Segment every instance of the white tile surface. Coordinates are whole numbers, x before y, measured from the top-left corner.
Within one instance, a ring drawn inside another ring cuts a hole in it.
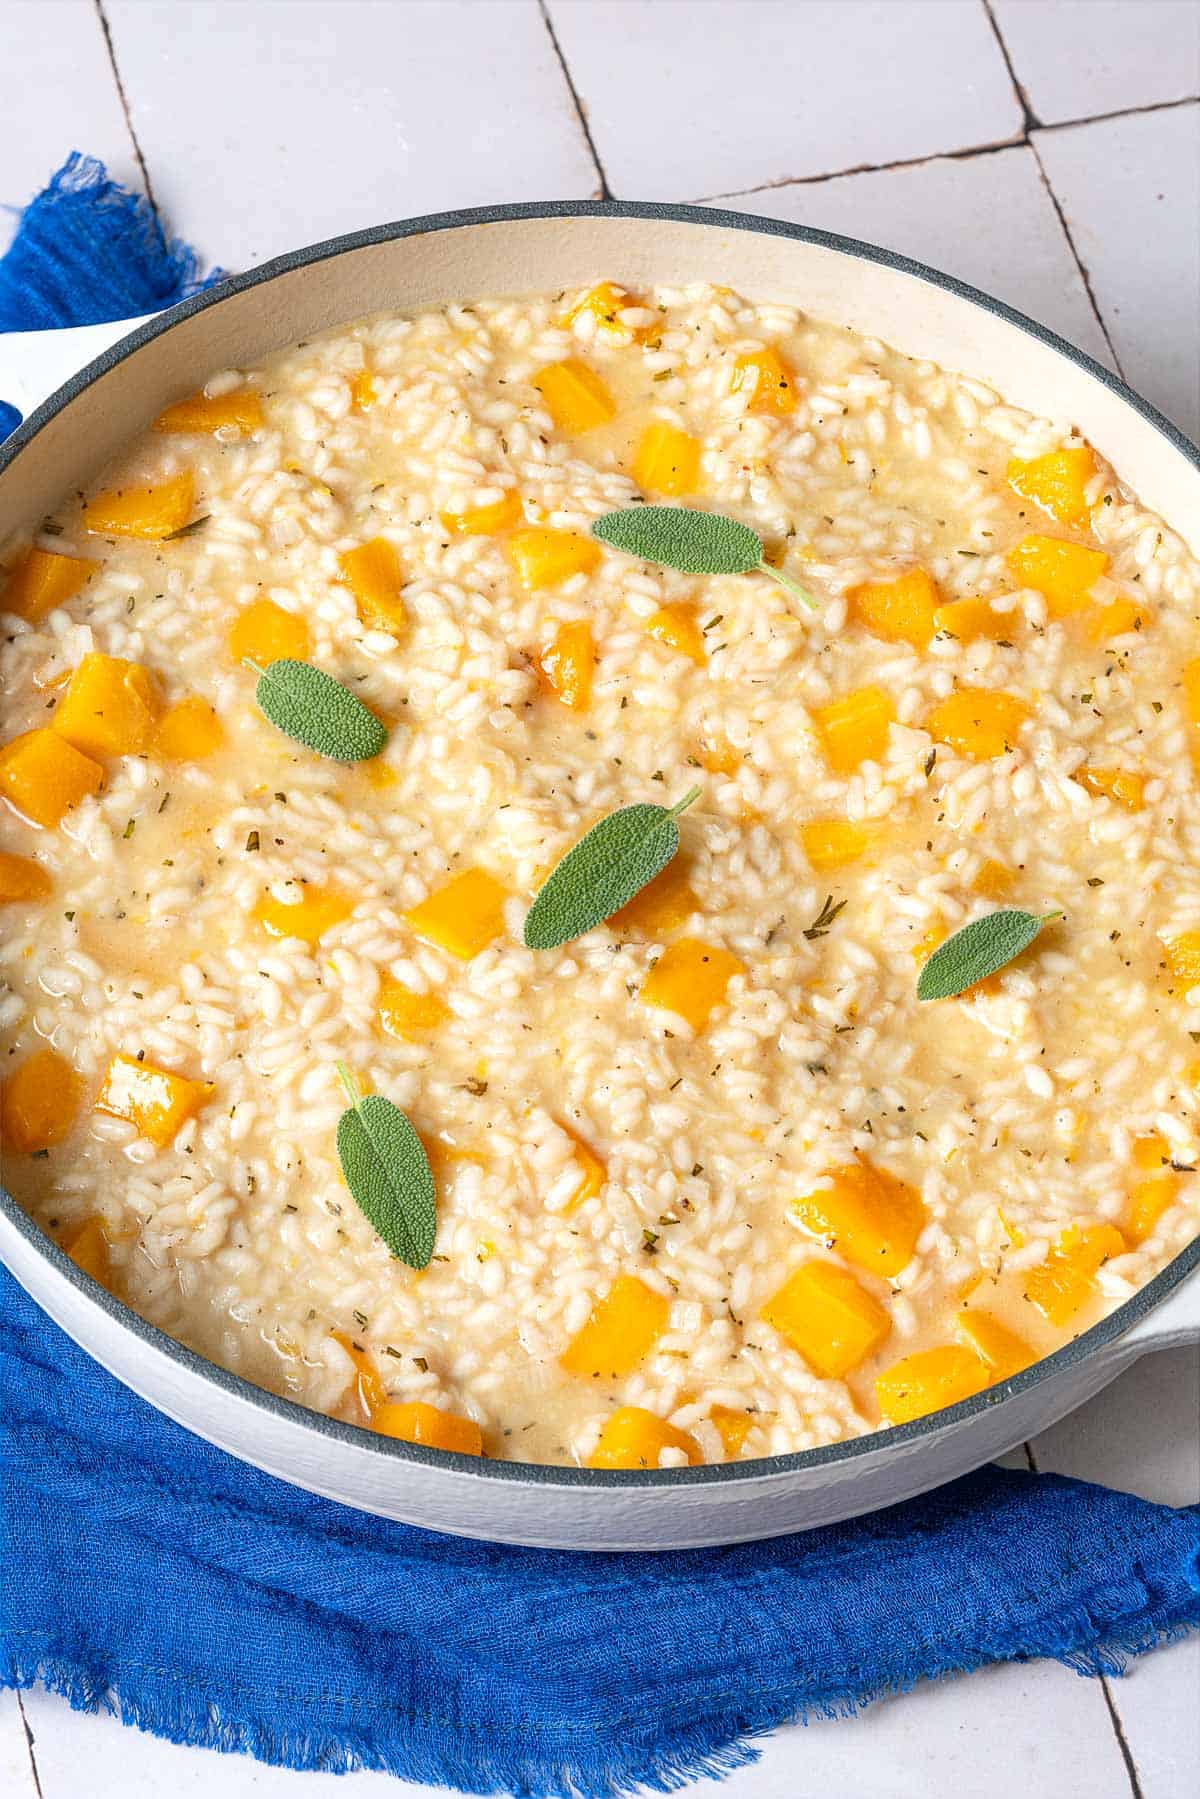
[[[1057,331],[1101,360],[1111,360],[1073,256],[1031,150],[1023,146],[969,159],[937,159],[913,167],[845,176],[732,197],[722,204],[862,238],[904,253],[993,293]]]
[[[15,1692],[8,1690],[0,1690],[0,1793],[7,1799],[37,1799],[24,1729]]]
[[[838,5],[788,0],[744,0],[738,5],[681,0],[547,0],[612,191],[620,197],[650,199],[709,197],[771,183],[1012,139],[1021,128],[1021,114],[980,0],[841,0]],[[938,80],[928,80],[930,57],[936,59]]]
[[[1200,436],[1200,110],[1197,104],[1035,135],[1036,149],[1059,200],[1123,371],[1130,382],[1195,440]]]
[[[23,208],[76,147],[104,159],[112,177],[140,190],[141,181],[93,0],[0,0],[0,67],[4,87],[0,104],[0,210],[0,254],[8,244],[16,222],[7,208]]]
[[[406,0],[401,6],[362,0],[236,0],[231,3],[179,5],[172,0],[109,0],[107,7],[119,66],[155,195],[175,224],[213,260],[235,269],[340,232],[442,208],[514,200],[589,196],[596,185],[594,165],[536,0]]]
[[[992,0],[993,12],[1015,70],[1039,122],[1045,124],[1182,99],[1200,94],[1200,9],[1193,0]]]

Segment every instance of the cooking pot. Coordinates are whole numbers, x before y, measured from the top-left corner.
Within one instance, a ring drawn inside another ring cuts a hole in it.
[[[1011,309],[947,276],[865,243],[770,220],[695,207],[575,202],[468,210],[381,226],[285,255],[148,320],[0,338],[0,392],[30,415],[0,450],[0,541],[50,512],[64,490],[84,485],[164,408],[223,367],[251,365],[292,342],[379,309],[408,310],[485,296],[567,290],[606,276],[635,289],[655,282],[728,284],[754,300],[777,299],[988,383],[1017,406],[1075,424],[1143,500],[1200,552],[1200,453],[1144,401],[1083,353]],[[1043,1429],[1097,1392],[1143,1353],[1200,1339],[1200,1237],[1130,1300],[1053,1355],[977,1396],[904,1426],[816,1450],[726,1465],[654,1471],[596,1471],[477,1459],[404,1444],[315,1413],[250,1385],[165,1336],[92,1281],[0,1189],[0,1257],[47,1314],[109,1371],[181,1425],[280,1478],[365,1511],[468,1536],[541,1546],[656,1550],[741,1541],[816,1526],[891,1504],[964,1473]]]

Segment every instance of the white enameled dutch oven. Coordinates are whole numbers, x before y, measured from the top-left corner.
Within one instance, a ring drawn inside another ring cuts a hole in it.
[[[753,298],[781,300],[988,383],[1018,406],[1076,424],[1148,506],[1166,518],[1200,555],[1200,454],[1165,419],[1092,360],[1007,307],[947,277],[867,244],[768,220],[690,207],[566,202],[468,211],[382,226],[284,256],[147,321],[0,338],[0,393],[29,415],[0,451],[0,541],[42,518],[66,489],[83,485],[160,411],[223,367],[249,365],[300,338],[379,309],[409,309],[494,295],[560,291],[607,276],[635,289],[655,281],[726,283]],[[962,1474],[1038,1432],[1097,1392],[1143,1353],[1200,1339],[1200,1238],[1116,1312],[1037,1365],[976,1397],[897,1429],[821,1449],[746,1463],[665,1471],[605,1472],[474,1459],[406,1445],[324,1417],[253,1387],[170,1340],[91,1282],[0,1189],[0,1257],[44,1310],[107,1369],[166,1414],[216,1445],[290,1482],[367,1511],[453,1533],[517,1543],[585,1549],[661,1549],[735,1542],[819,1525],[891,1504]]]

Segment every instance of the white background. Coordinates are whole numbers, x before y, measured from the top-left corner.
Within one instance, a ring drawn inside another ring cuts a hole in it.
[[[337,232],[448,206],[599,195],[716,201],[889,244],[1002,296],[1115,368],[1194,437],[1200,433],[1200,5],[1191,0],[544,0],[0,0],[0,202],[21,206],[74,147],[98,154],[118,178],[150,192],[165,220],[230,270]],[[1195,1799],[1200,1758],[1200,1636],[1142,1659],[1124,1680],[1091,1682],[1047,1662],[994,1668],[875,1705],[857,1719],[777,1732],[756,1768],[693,1790],[709,1799],[1025,1799]],[[8,1799],[385,1799],[419,1792],[380,1776],[300,1776],[162,1743],[35,1693],[0,1696],[0,1795]],[[1177,1503],[1200,1500],[1200,1352],[1154,1356],[1029,1449],[1037,1464]]]

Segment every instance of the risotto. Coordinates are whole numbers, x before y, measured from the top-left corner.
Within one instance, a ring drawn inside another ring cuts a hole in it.
[[[212,379],[2,558],[4,747],[0,749],[4,1182],[87,1273],[164,1331],[264,1388],[407,1441],[525,1461],[664,1468],[801,1450],[897,1425],[978,1392],[1060,1346],[1133,1293],[1200,1231],[1200,804],[1200,568],[1065,420],[1034,420],[982,386],[795,311],[708,287],[631,293],[604,281],[589,291],[370,318]],[[673,860],[607,921],[552,950],[525,947],[524,920],[551,871],[599,820],[628,805],[676,805],[695,787]],[[426,1267],[392,1254],[343,1176],[341,1067],[353,1090],[387,1099],[411,1121],[432,1172],[437,1217]],[[598,518],[648,501],[724,514],[761,535],[766,570],[692,576],[622,552],[591,534]],[[315,665],[362,703],[383,747],[352,764],[313,752],[265,716],[255,672],[281,659]],[[1024,953],[954,997],[922,1002],[916,980],[938,945],[970,921],[1009,907],[1050,918]]]

